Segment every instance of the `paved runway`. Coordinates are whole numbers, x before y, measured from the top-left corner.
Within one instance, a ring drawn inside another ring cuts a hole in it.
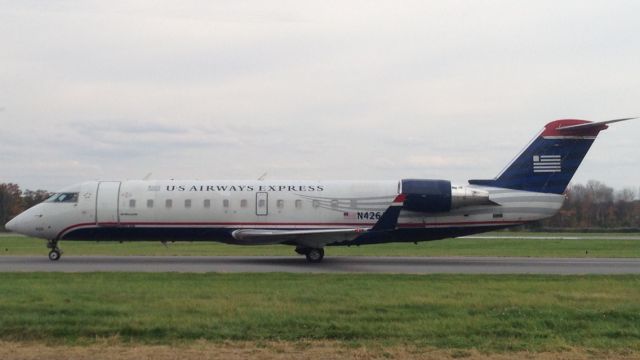
[[[58,262],[53,262],[44,256],[0,256],[0,272],[121,272],[125,271],[136,272],[278,272],[301,273],[392,273],[415,274],[445,273],[488,274],[640,274],[640,259],[596,259],[485,257],[374,257],[328,256],[321,264],[310,264],[302,257],[281,257],[237,256],[213,257],[180,256],[170,257],[146,256],[63,256]]]

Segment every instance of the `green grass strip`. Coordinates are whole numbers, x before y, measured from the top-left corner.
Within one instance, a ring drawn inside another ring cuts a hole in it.
[[[484,351],[556,351],[576,347],[606,350],[640,350],[640,276],[574,276],[414,275],[251,274],[101,273],[67,274],[32,273],[1,273],[0,278],[0,339],[8,341],[42,341],[72,344],[90,343],[98,339],[116,337],[124,342],[145,343],[188,342],[203,339],[212,341],[235,340],[259,341],[268,340],[335,340],[348,343],[407,344],[440,348],[477,349]]]
[[[417,243],[399,243],[345,247],[328,247],[326,251],[328,256],[342,255],[359,256],[507,256],[530,257],[620,257],[640,258],[640,234],[585,234],[495,233],[489,238],[461,238]],[[281,245],[261,246],[246,246],[230,245],[212,242],[186,242],[170,243],[165,246],[158,242],[126,242],[122,244],[115,242],[61,241],[60,245],[66,255],[140,255],[173,256],[183,255],[218,256],[282,255],[287,256],[295,255],[292,246]],[[1,236],[0,241],[0,255],[37,255],[46,256],[47,252],[45,240],[15,236]],[[531,236],[536,237],[555,236],[562,237],[557,239],[513,238],[509,236]],[[571,239],[578,236],[585,238]]]

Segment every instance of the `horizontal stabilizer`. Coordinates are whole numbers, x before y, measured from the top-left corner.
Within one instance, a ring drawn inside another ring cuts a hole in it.
[[[625,118],[609,120],[597,122],[592,122],[580,124],[563,126],[557,127],[556,130],[561,131],[573,130],[586,129],[601,128],[601,130],[606,129],[606,125],[612,123],[630,120],[634,119],[638,119],[638,117],[631,117],[629,118]]]

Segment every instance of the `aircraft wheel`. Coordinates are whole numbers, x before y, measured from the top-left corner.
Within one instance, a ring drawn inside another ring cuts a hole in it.
[[[60,259],[61,253],[59,249],[54,249],[50,251],[48,256],[51,261],[56,261]]]
[[[322,261],[324,256],[324,249],[320,248],[312,248],[308,250],[308,251],[305,255],[308,262],[313,263],[318,263]]]

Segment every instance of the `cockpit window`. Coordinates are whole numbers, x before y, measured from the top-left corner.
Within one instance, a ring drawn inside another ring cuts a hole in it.
[[[78,201],[78,194],[77,192],[75,193],[57,193],[53,195],[48,199],[47,198],[46,202],[63,203],[77,203]]]

